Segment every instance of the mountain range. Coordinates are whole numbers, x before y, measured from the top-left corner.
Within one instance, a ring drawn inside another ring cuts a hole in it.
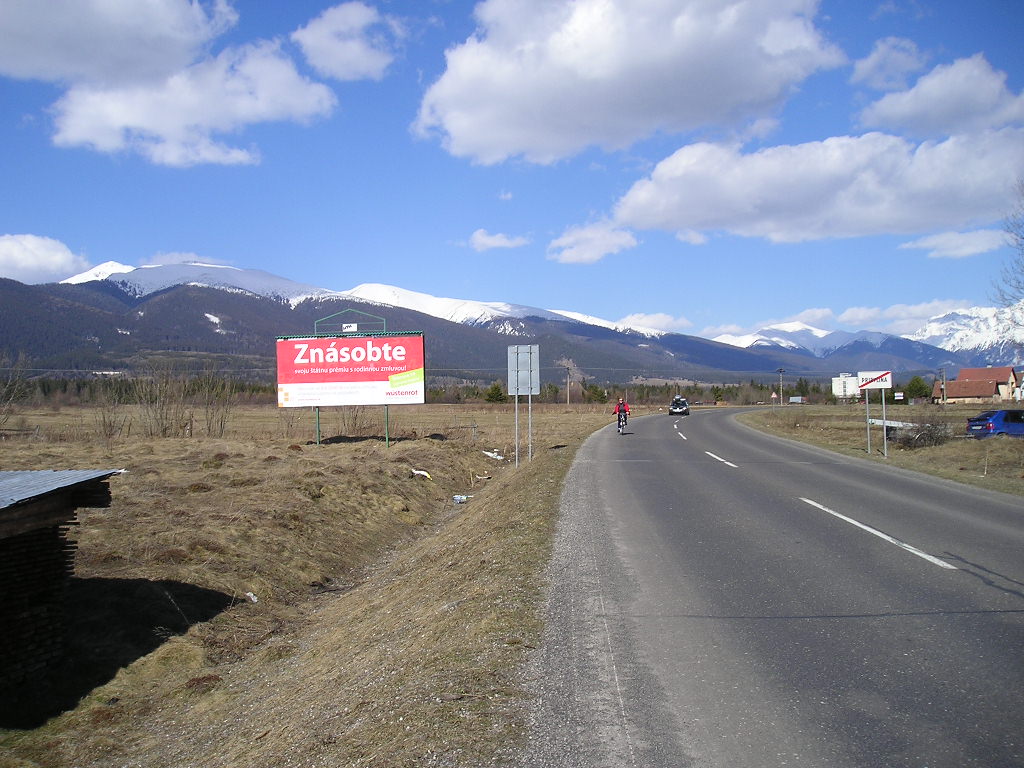
[[[897,336],[876,331],[825,331],[800,322],[793,322],[770,325],[746,335],[719,335],[714,340],[745,348],[766,348],[775,347],[797,351],[804,351],[822,359],[827,359],[854,346],[870,345],[878,348],[893,344],[894,339],[916,342],[952,353],[973,367],[993,365],[1024,365],[1024,322],[1012,323],[1011,318],[1014,313],[1020,314],[1024,321],[1024,303],[1013,309],[978,307],[958,310],[930,318],[924,326],[911,334]]]
[[[539,344],[543,378],[558,382],[568,377],[611,382],[644,379],[742,380],[785,369],[790,375],[823,378],[860,370],[885,370],[933,375],[941,368],[953,375],[958,368],[1020,363],[1020,347],[1012,344],[1004,312],[980,307],[934,318],[922,329],[905,337],[871,331],[829,332],[801,324],[772,325],[748,336],[711,339],[622,325],[572,311],[542,309],[523,305],[435,297],[388,285],[364,284],[341,292],[295,282],[263,271],[196,263],[132,267],[110,262],[56,284],[31,285],[0,279],[0,352],[11,359],[21,355],[37,370],[75,371],[132,369],[156,358],[171,357],[238,371],[242,375],[273,380],[275,338],[312,333],[318,321],[340,314],[363,321],[361,329],[424,332],[429,376],[439,379],[502,381],[507,373],[507,345]]]

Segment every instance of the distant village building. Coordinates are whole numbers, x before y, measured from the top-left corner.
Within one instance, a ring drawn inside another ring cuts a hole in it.
[[[1021,388],[1024,374],[1018,374],[1011,365],[999,367],[971,368],[960,369],[957,379],[944,382],[938,380],[934,383],[932,397],[933,402],[963,403],[996,403],[1020,401],[1022,396]]]

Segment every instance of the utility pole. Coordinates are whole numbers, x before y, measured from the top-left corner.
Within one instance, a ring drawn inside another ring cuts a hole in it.
[[[567,409],[569,406],[570,381],[570,368],[566,365],[566,401]]]

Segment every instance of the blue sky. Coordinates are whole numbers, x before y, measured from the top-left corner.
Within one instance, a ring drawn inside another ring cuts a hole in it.
[[[438,296],[525,304],[709,337],[796,319],[824,329],[912,331],[930,316],[960,307],[992,305],[992,284],[1011,255],[1001,229],[1024,171],[1024,5],[1018,0],[761,0],[752,3],[723,0],[391,0],[356,2],[236,0],[4,0],[0,14],[0,275],[35,284],[62,279],[105,261],[136,265],[192,260],[254,268],[337,291],[378,282]]]

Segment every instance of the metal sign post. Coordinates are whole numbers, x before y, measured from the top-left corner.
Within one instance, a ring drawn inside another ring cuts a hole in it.
[[[867,452],[870,456],[871,450],[870,415],[870,390],[875,389],[883,390],[881,393],[882,399],[883,454],[887,459],[887,442],[885,412],[885,401],[884,390],[892,388],[892,371],[870,371],[868,372],[858,372],[858,388],[864,392],[866,407]]]
[[[515,395],[515,435],[516,467],[519,463],[519,395],[525,393],[528,397],[528,457],[532,461],[532,395],[540,393],[540,361],[538,345],[513,345],[508,347],[508,392]]]

